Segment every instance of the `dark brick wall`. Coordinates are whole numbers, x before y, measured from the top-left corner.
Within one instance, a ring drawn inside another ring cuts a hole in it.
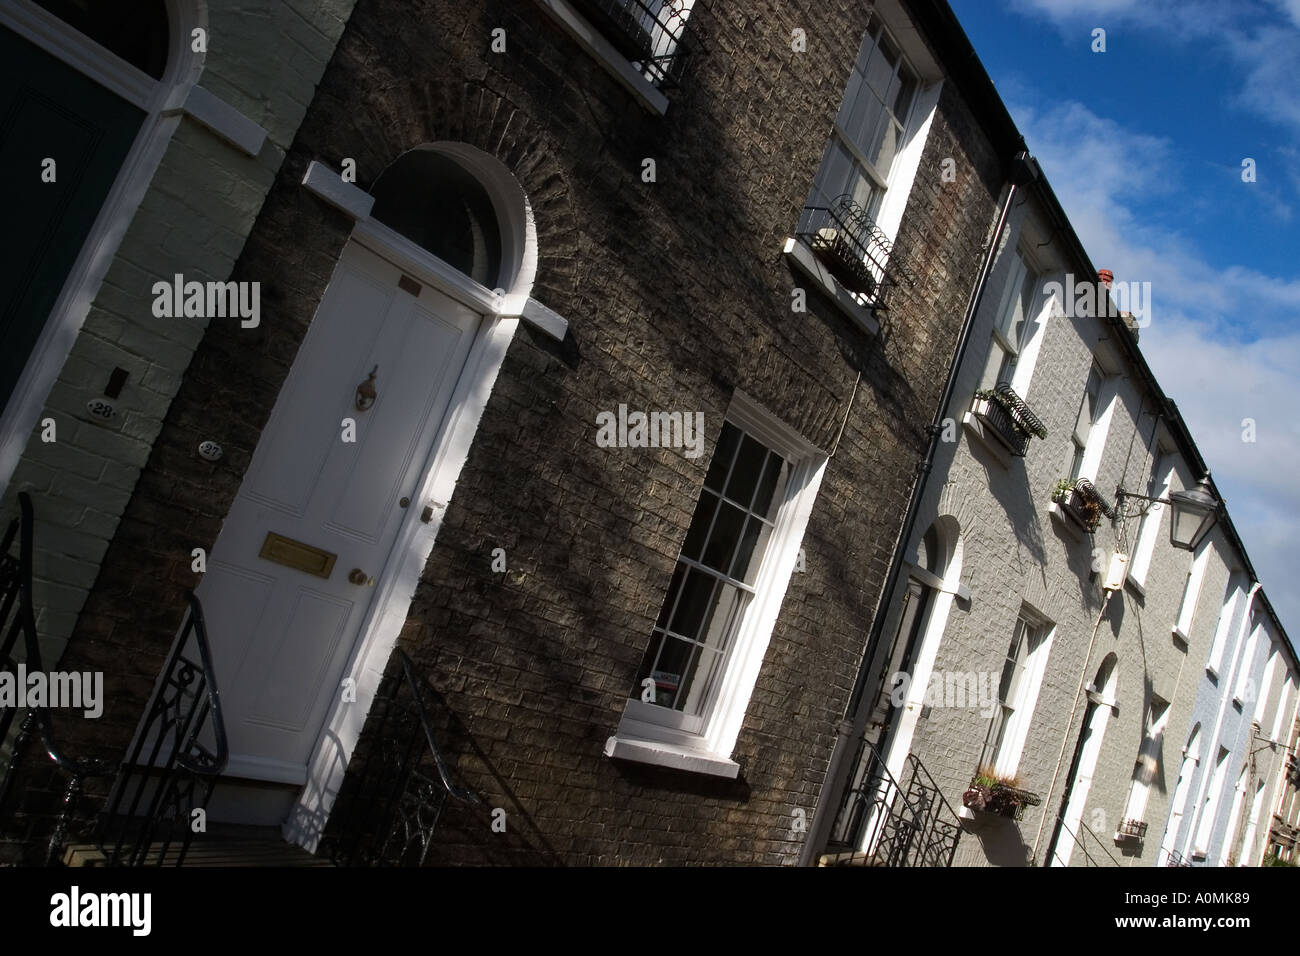
[[[442,862],[683,863],[792,863],[800,850],[792,810],[811,816],[938,399],[1000,189],[997,161],[955,90],[945,88],[897,242],[920,281],[897,297],[880,341],[870,340],[810,290],[808,313],[790,311],[794,278],[780,254],[815,174],[866,18],[861,4],[697,3],[689,28],[695,52],[666,117],[651,117],[532,3],[360,0],[233,276],[264,283],[261,328],[214,322],[188,371],[61,666],[105,669],[108,705],[91,738],[69,726],[70,746],[121,752],[179,621],[192,547],[211,547],[346,237],[349,223],[298,185],[309,161],[355,157],[363,188],[400,152],[426,141],[463,140],[501,159],[518,177],[535,210],[541,257],[533,295],[570,320],[570,337],[561,345],[523,325],[510,348],[403,632],[402,643],[446,700],[445,742],[457,776],[509,815],[508,833],[492,834],[485,813],[449,812],[432,856]],[[805,536],[807,572],[793,575],[733,756],[743,769],[736,782],[612,762],[601,751],[618,724],[734,389],[742,388],[828,451],[845,421]],[[676,451],[597,448],[594,415],[625,401],[631,408],[704,410],[707,454],[692,462]],[[210,465],[191,450],[217,427],[227,455]],[[507,53],[489,52],[491,29],[507,29]],[[491,548],[505,548],[510,571],[491,573]],[[790,52],[792,28],[807,30],[808,53]],[[943,158],[957,160],[957,183],[940,182]],[[641,182],[642,158],[656,159],[658,182]]]

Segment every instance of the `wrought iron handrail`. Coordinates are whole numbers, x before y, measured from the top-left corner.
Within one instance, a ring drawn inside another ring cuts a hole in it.
[[[29,493],[22,492],[17,495],[20,515],[11,521],[0,546],[0,629],[8,628],[0,647],[0,670],[17,674],[18,663],[14,656],[19,635],[23,638],[24,668],[28,673],[44,671],[36,627],[32,585],[32,559],[34,547],[34,511]],[[44,744],[46,756],[68,777],[55,827],[46,848],[45,865],[53,864],[62,846],[75,805],[86,780],[93,777],[110,775],[115,767],[111,761],[72,757],[57,744],[48,703],[27,706],[0,783],[0,820],[10,813],[14,784],[21,771],[31,739],[38,736]],[[0,708],[0,741],[6,738],[19,707]],[[19,557],[15,560],[9,553],[16,533],[19,541]]]
[[[192,590],[186,594],[189,611],[126,757],[117,767],[117,777],[97,828],[96,841],[109,866],[182,865],[195,833],[193,813],[205,810],[219,777],[226,767],[229,750],[202,605]],[[169,860],[175,842],[180,846]]]
[[[889,290],[900,284],[913,285],[913,278],[905,265],[895,256],[892,243],[874,222],[868,212],[847,193],[836,198],[827,206],[809,206],[804,208],[795,235],[807,245],[845,289],[863,299],[866,305],[886,309]]]
[[[686,49],[683,43],[683,35],[690,9],[680,0],[576,0],[576,5],[592,25],[627,59],[639,65],[652,83],[662,88],[670,88],[680,83]]]
[[[398,649],[395,655],[398,665],[382,682],[371,715],[378,718],[361,771],[344,782],[351,790],[340,794],[341,809],[333,815],[323,843],[330,859],[339,866],[422,865],[426,860],[437,825],[449,800],[472,805],[483,803],[474,792],[455,783],[438,746],[424,682],[417,677],[413,663],[405,652]],[[421,768],[426,758],[432,762],[434,775]]]
[[[1089,866],[1107,866],[1104,862],[1098,862],[1088,850],[1086,843],[1080,839],[1080,834],[1086,834],[1091,837],[1110,861],[1110,865],[1117,867],[1122,865],[1109,851],[1102,840],[1087,826],[1079,826],[1079,834],[1070,829],[1059,813],[1056,818],[1061,829],[1072,837],[1075,846],[1082,850]],[[1062,862],[1068,866],[1069,861],[1065,858]],[[1055,854],[1055,846],[1052,852]]]
[[[962,830],[959,820],[918,758],[910,753],[905,765],[911,769],[905,786],[896,781],[873,742],[862,738],[852,765],[856,768],[849,787],[842,797],[828,843],[828,850],[855,852],[864,847],[872,864],[887,866],[951,866]]]

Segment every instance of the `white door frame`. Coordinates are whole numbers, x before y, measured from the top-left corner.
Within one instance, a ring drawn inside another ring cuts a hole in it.
[[[1077,842],[1077,837],[1100,755],[1104,737],[1116,707],[1118,660],[1111,665],[1103,687],[1097,689],[1102,700],[1094,702],[1087,723],[1088,738],[1083,744],[1078,765],[1070,782],[1065,808],[1061,818],[1059,835],[1053,847],[1053,857],[1048,863],[1048,867],[1068,867]],[[1086,780],[1080,783],[1080,778],[1086,776]]]
[[[355,702],[344,702],[340,692],[326,719],[308,763],[307,780],[282,829],[285,838],[314,852],[344,777],[346,768],[409,610],[420,576],[430,555],[450,499],[506,353],[519,322],[518,315],[503,314],[509,300],[484,287],[409,240],[375,220],[358,221],[349,241],[357,242],[435,288],[483,315],[427,462],[421,484],[399,528],[376,593],[362,623],[344,673],[355,682]],[[426,524],[419,519],[425,504],[433,507],[433,519]]]
[[[187,0],[165,0],[170,30],[168,60],[162,80],[156,80],[99,47],[63,21],[28,0],[0,4],[0,23],[146,113],[140,128],[68,274],[5,409],[0,414],[0,495],[5,491],[60,372],[77,339],[94,298],[180,122],[184,104],[203,67],[204,54],[193,52],[190,41],[192,29],[208,27],[206,3]]]

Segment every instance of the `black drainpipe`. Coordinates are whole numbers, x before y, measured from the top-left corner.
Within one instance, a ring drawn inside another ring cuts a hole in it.
[[[904,550],[911,536],[928,476],[932,468],[947,411],[954,393],[976,315],[983,298],[993,261],[1018,189],[1035,181],[1042,175],[1037,164],[1023,148],[1011,161],[1010,185],[1000,211],[996,228],[983,255],[983,262],[968,304],[952,363],[934,419],[928,430],[930,436],[925,456],[917,472],[901,531],[894,550],[881,601],[874,617],[854,686],[825,775],[819,803],[799,857],[798,866],[813,866],[820,855],[839,804],[838,794],[846,782],[847,752],[863,730],[858,724],[865,721],[866,713],[861,711],[860,704],[868,682],[875,649],[879,641],[902,567]]]

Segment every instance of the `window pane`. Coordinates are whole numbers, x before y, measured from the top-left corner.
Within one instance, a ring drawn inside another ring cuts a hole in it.
[[[704,483],[706,488],[721,491],[724,483],[741,434],[737,428],[729,422],[725,422],[716,447],[711,464]]]
[[[790,470],[789,463],[776,454],[771,454],[768,459],[763,478],[760,484],[751,510],[756,514],[774,520],[777,505],[783,496]]]
[[[758,518],[752,516],[748,519],[743,537],[730,573],[732,577],[752,585],[757,575],[758,562],[753,560],[754,555],[761,553],[771,532],[771,526]]]
[[[892,107],[895,118],[902,124],[906,123],[917,84],[915,79],[911,72],[904,67],[899,73],[898,88]]]
[[[705,489],[702,493],[681,551],[682,555],[693,560],[700,560],[701,552],[711,525],[718,500],[716,494]]]
[[[690,569],[685,577],[685,583],[678,598],[670,627],[674,633],[693,638],[698,635],[705,621],[714,588],[717,582],[714,577],[695,569]]]
[[[670,615],[675,607],[680,589],[687,569],[686,565],[678,563],[674,570],[663,606],[655,625],[656,629],[664,629],[668,627]]]
[[[887,178],[901,143],[902,130],[893,120],[886,117],[883,122],[878,144],[873,152],[868,155],[878,173]]]
[[[750,505],[768,453],[766,448],[750,436],[745,434],[724,496],[747,509]]]
[[[745,521],[745,512],[736,506],[723,502],[720,506],[707,544],[701,560],[703,564],[725,573],[732,563]]]

